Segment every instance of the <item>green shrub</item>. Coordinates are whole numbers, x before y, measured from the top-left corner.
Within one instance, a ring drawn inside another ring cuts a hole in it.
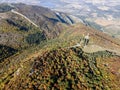
[[[14,49],[13,48],[1,45],[0,46],[0,62],[1,62],[6,58],[16,53],[18,51]]]
[[[30,34],[26,37],[26,41],[30,44],[40,44],[40,42],[46,40],[46,38],[43,33],[39,32],[38,32],[34,34]]]

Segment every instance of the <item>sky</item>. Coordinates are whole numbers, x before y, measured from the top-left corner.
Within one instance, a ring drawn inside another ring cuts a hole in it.
[[[34,4],[39,4],[40,2],[40,0],[0,0],[0,3],[5,3],[3,2],[12,3],[21,3]]]
[[[120,0],[0,0],[0,3],[5,3],[3,2],[12,3],[23,3],[35,5],[46,6],[44,7],[55,8],[57,6],[62,6],[66,3],[76,4],[80,4],[81,2],[81,1],[95,4],[98,3],[103,4],[103,3],[107,4],[107,2],[112,2],[110,3],[115,2],[116,4],[116,2],[120,4]]]
[[[72,2],[70,3],[75,2],[80,2],[81,0],[0,0],[0,3],[6,2],[13,3],[21,2],[22,3],[34,4],[38,4],[42,2],[47,2],[45,3],[51,2],[55,3],[53,2],[60,2],[58,1],[65,2]],[[98,3],[110,1],[113,2],[120,2],[120,0],[86,0],[85,1],[89,2]],[[83,2],[84,0],[82,0]]]

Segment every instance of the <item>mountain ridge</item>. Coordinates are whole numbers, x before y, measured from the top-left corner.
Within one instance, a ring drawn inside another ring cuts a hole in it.
[[[3,32],[0,33],[5,33],[9,31],[9,29],[10,27],[12,32],[12,29],[17,33],[21,34],[23,32],[17,32],[17,30],[21,31],[19,30],[28,31],[25,33],[29,33],[27,34],[34,32],[33,30],[32,32],[29,30],[36,28],[38,32],[41,32],[46,35],[47,38],[53,38],[60,34],[60,27],[61,29],[62,30],[61,26],[62,27],[65,27],[61,24],[63,23],[64,25],[64,23],[68,24],[70,22],[67,19],[67,21],[62,18],[64,22],[60,21],[58,17],[58,21],[56,18],[57,18],[55,12],[52,11],[46,8],[36,6],[32,6],[23,4],[16,4],[11,5],[7,4],[1,4],[1,8],[3,7],[4,9],[3,9],[3,13],[0,13],[1,15],[3,14],[6,16],[1,16],[1,29]],[[32,14],[31,13],[35,11],[34,8],[35,7],[38,11]],[[38,15],[40,16],[36,17],[36,16],[34,17],[35,13],[37,16],[37,12],[39,12]],[[9,11],[4,10],[9,7],[8,6],[10,7]],[[24,39],[26,37],[23,37],[25,35],[21,35],[22,37],[19,37]],[[31,17],[31,18],[30,18],[29,14],[33,15]],[[24,8],[22,10],[22,7],[25,7],[26,5],[26,8]],[[4,45],[9,45],[9,43],[7,43]],[[51,15],[49,16],[45,16],[45,14],[47,15]],[[34,26],[33,25],[35,26],[34,28],[30,28]],[[31,8],[33,9],[31,11],[30,7]],[[27,11],[24,12],[24,9]],[[23,11],[24,13],[23,14],[21,12]],[[9,28],[5,28],[3,27],[6,27],[5,26]],[[1,36],[5,38],[3,35]],[[1,40],[1,44],[3,44],[2,42]],[[32,18],[33,18],[32,20],[30,19]],[[30,21],[29,22],[29,23],[26,22]],[[12,41],[10,40],[9,40],[7,41]],[[12,5],[12,9],[11,6]],[[68,23],[66,22],[68,21]],[[32,25],[30,24],[34,24]],[[2,30],[4,29],[4,31]],[[14,36],[13,34],[12,36]],[[18,36],[20,36],[19,34]],[[30,13],[29,11],[30,10]],[[37,21],[39,22],[36,22]],[[52,30],[53,29],[55,30]],[[13,39],[14,41],[14,38]],[[18,45],[19,47],[19,44]]]

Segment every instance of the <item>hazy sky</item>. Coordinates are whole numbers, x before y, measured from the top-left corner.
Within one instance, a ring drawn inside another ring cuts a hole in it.
[[[81,0],[0,0],[1,4],[3,2],[7,2],[11,3],[16,2],[14,3],[18,2],[27,3],[33,4],[37,4],[41,2],[41,1],[44,2],[42,1],[47,2],[54,2],[55,1],[55,2],[59,1],[66,2],[80,2]],[[85,1],[97,3],[104,2],[109,2],[107,1],[116,2],[120,2],[120,0],[86,0]],[[82,0],[83,2],[84,0]]]
[[[120,0],[4,0],[0,0],[0,3],[6,2],[9,3],[19,3],[17,2],[21,3],[20,2],[22,3],[31,4],[45,6],[49,7],[53,7],[54,6],[55,8],[56,5],[60,5],[60,6],[64,4],[65,3],[78,4],[82,3],[81,2],[81,1],[85,2],[89,2],[95,4],[97,3],[104,4],[102,3],[107,4],[109,2],[111,2],[112,5],[112,2],[117,2],[119,6],[120,4]]]
[[[9,3],[15,3],[20,2],[18,3],[22,2],[21,3],[34,4],[39,4],[40,2],[40,0],[0,0],[0,3],[6,2]]]

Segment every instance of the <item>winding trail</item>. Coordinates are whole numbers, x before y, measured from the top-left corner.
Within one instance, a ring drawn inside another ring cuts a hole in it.
[[[11,12],[21,16],[31,23],[36,27],[38,27],[38,25],[36,24],[27,17],[24,15],[12,9]]]
[[[84,46],[83,51],[89,53],[91,53],[101,51],[105,51],[106,49],[97,45],[87,45],[89,46]]]
[[[83,51],[87,53],[91,53],[101,51],[109,51],[114,53],[119,56],[120,56],[120,51],[109,49],[96,45],[88,45],[83,47]],[[67,48],[76,47],[82,47],[78,42],[76,45],[69,47]]]

